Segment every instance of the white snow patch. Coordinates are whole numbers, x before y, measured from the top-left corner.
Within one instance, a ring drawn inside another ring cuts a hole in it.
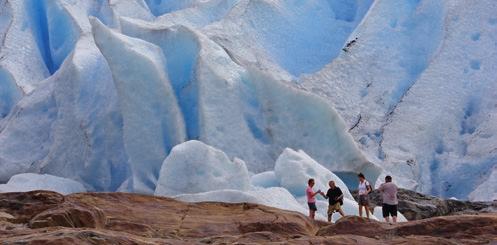
[[[66,195],[73,193],[86,192],[85,187],[80,183],[76,181],[69,179],[46,174],[22,173],[24,174],[20,174],[12,176],[9,181],[5,184],[0,185],[0,192],[25,192],[37,190],[41,190],[52,191],[60,193]]]

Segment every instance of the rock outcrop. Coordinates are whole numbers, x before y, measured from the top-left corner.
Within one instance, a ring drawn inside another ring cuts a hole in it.
[[[259,205],[244,203],[237,204],[215,203],[185,203],[169,198],[123,193],[82,193],[65,196],[52,192],[36,191],[23,193],[0,193],[0,241],[5,244],[176,244],[277,243],[306,244],[397,244],[402,243],[447,244],[461,243],[474,244],[486,244],[497,240],[497,214],[446,216],[394,225],[386,224],[351,216],[340,219],[336,224],[312,221],[301,214]]]
[[[447,200],[432,196],[426,195],[406,189],[399,189],[398,195],[399,203],[398,207],[400,212],[409,220],[417,220],[440,216],[464,214],[471,214],[482,213],[497,212],[497,202],[473,202],[449,199]],[[382,200],[381,193],[377,190],[375,190],[369,195],[370,199],[370,204],[371,208],[382,205]],[[354,198],[358,201],[357,191],[352,191]]]

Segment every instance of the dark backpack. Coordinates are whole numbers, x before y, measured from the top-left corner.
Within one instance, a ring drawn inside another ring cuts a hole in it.
[[[374,190],[372,186],[369,182],[369,181],[366,182],[370,185],[366,185],[366,189],[369,191],[368,194],[372,193]]]

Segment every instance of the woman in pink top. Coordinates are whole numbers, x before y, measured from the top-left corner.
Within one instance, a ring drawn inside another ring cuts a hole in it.
[[[318,192],[313,192],[312,188],[316,182],[312,178],[308,180],[308,186],[306,190],[307,202],[308,202],[309,210],[309,217],[312,219],[314,219],[315,215],[316,210],[317,211],[315,195],[320,194],[324,195],[321,191],[321,190],[316,191]]]

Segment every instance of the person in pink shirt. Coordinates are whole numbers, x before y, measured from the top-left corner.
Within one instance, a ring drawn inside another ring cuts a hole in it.
[[[382,206],[383,216],[386,222],[389,223],[390,221],[388,216],[392,216],[393,222],[394,223],[398,222],[397,221],[398,197],[397,199],[398,188],[392,181],[392,177],[390,176],[386,176],[385,179],[385,183],[381,184],[379,188],[380,193],[381,191],[383,202]]]
[[[315,196],[318,194],[324,195],[325,194],[321,192],[321,190],[316,191],[318,192],[314,192],[312,188],[315,184],[314,178],[313,180],[312,178],[308,180],[308,186],[306,190],[307,202],[308,202],[309,210],[309,217],[312,219],[314,219],[315,215],[315,213],[317,210],[316,204],[316,200]]]

